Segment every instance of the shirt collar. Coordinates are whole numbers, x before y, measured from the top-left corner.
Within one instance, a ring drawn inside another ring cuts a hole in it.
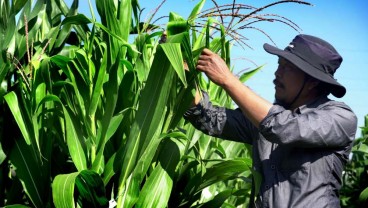
[[[327,96],[323,95],[324,96],[320,96],[313,100],[301,106],[300,106],[294,110],[294,112],[302,114],[311,109],[316,108],[322,104],[330,100]]]

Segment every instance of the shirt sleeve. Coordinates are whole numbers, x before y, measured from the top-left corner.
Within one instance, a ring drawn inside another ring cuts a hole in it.
[[[183,117],[188,121],[197,129],[208,135],[228,140],[247,143],[252,145],[252,138],[255,138],[256,134],[255,135],[256,130],[253,124],[247,119],[245,117],[240,109],[236,109],[234,110],[212,105],[206,92],[203,92],[203,97],[200,103],[186,111]]]
[[[305,112],[300,113],[296,113],[289,110],[285,110],[282,106],[276,105],[273,106],[264,120],[260,123],[260,132],[266,140],[283,145],[292,145],[298,147],[308,148],[329,147],[333,148],[340,147],[344,147],[350,144],[354,140],[357,127],[357,119],[355,115],[349,107],[343,103],[334,101],[330,101],[329,103],[320,107],[306,110]]]

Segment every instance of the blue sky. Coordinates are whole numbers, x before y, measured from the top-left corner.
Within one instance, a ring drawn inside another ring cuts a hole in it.
[[[277,14],[287,18],[294,22],[302,29],[301,33],[317,36],[330,42],[342,56],[344,60],[342,64],[335,74],[335,78],[347,88],[347,93],[343,98],[339,99],[332,96],[330,98],[347,103],[357,115],[358,119],[358,126],[364,126],[364,116],[368,114],[367,104],[368,98],[368,76],[366,72],[368,68],[368,29],[367,25],[368,15],[366,8],[368,8],[368,1],[364,0],[308,0],[315,6],[310,6],[292,3],[281,4],[269,8],[261,13],[268,14]],[[264,98],[272,102],[274,97],[274,88],[272,82],[274,78],[274,72],[277,66],[277,57],[265,52],[262,47],[264,43],[271,43],[267,37],[258,31],[252,30],[244,30],[240,32],[249,39],[247,43],[254,49],[235,47],[231,50],[232,64],[235,72],[256,66],[252,63],[242,58],[250,59],[258,65],[264,65],[261,71],[245,83]],[[255,25],[265,31],[274,41],[277,47],[284,48],[299,33],[289,27],[280,23],[261,24]],[[167,0],[158,12],[155,17],[159,17],[174,12],[179,14],[186,18],[199,0]],[[163,0],[140,0],[141,7],[145,9],[142,16],[143,21]],[[237,3],[248,4],[256,7],[260,7],[273,2],[268,0],[254,0],[242,1],[238,0]],[[80,1],[80,12],[89,15],[87,1]],[[232,3],[232,0],[217,0],[218,4]],[[207,0],[205,7],[212,7],[214,6],[211,0]],[[361,136],[359,128],[356,136]]]

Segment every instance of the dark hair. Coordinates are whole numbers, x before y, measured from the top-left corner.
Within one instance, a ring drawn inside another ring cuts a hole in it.
[[[318,93],[321,95],[323,95],[328,96],[331,92],[331,87],[333,87],[329,84],[324,82],[320,82],[317,86]]]

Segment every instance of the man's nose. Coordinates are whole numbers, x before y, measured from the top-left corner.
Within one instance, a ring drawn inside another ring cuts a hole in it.
[[[282,76],[283,72],[284,71],[282,66],[279,65],[274,74],[275,74],[276,77],[278,77]]]

